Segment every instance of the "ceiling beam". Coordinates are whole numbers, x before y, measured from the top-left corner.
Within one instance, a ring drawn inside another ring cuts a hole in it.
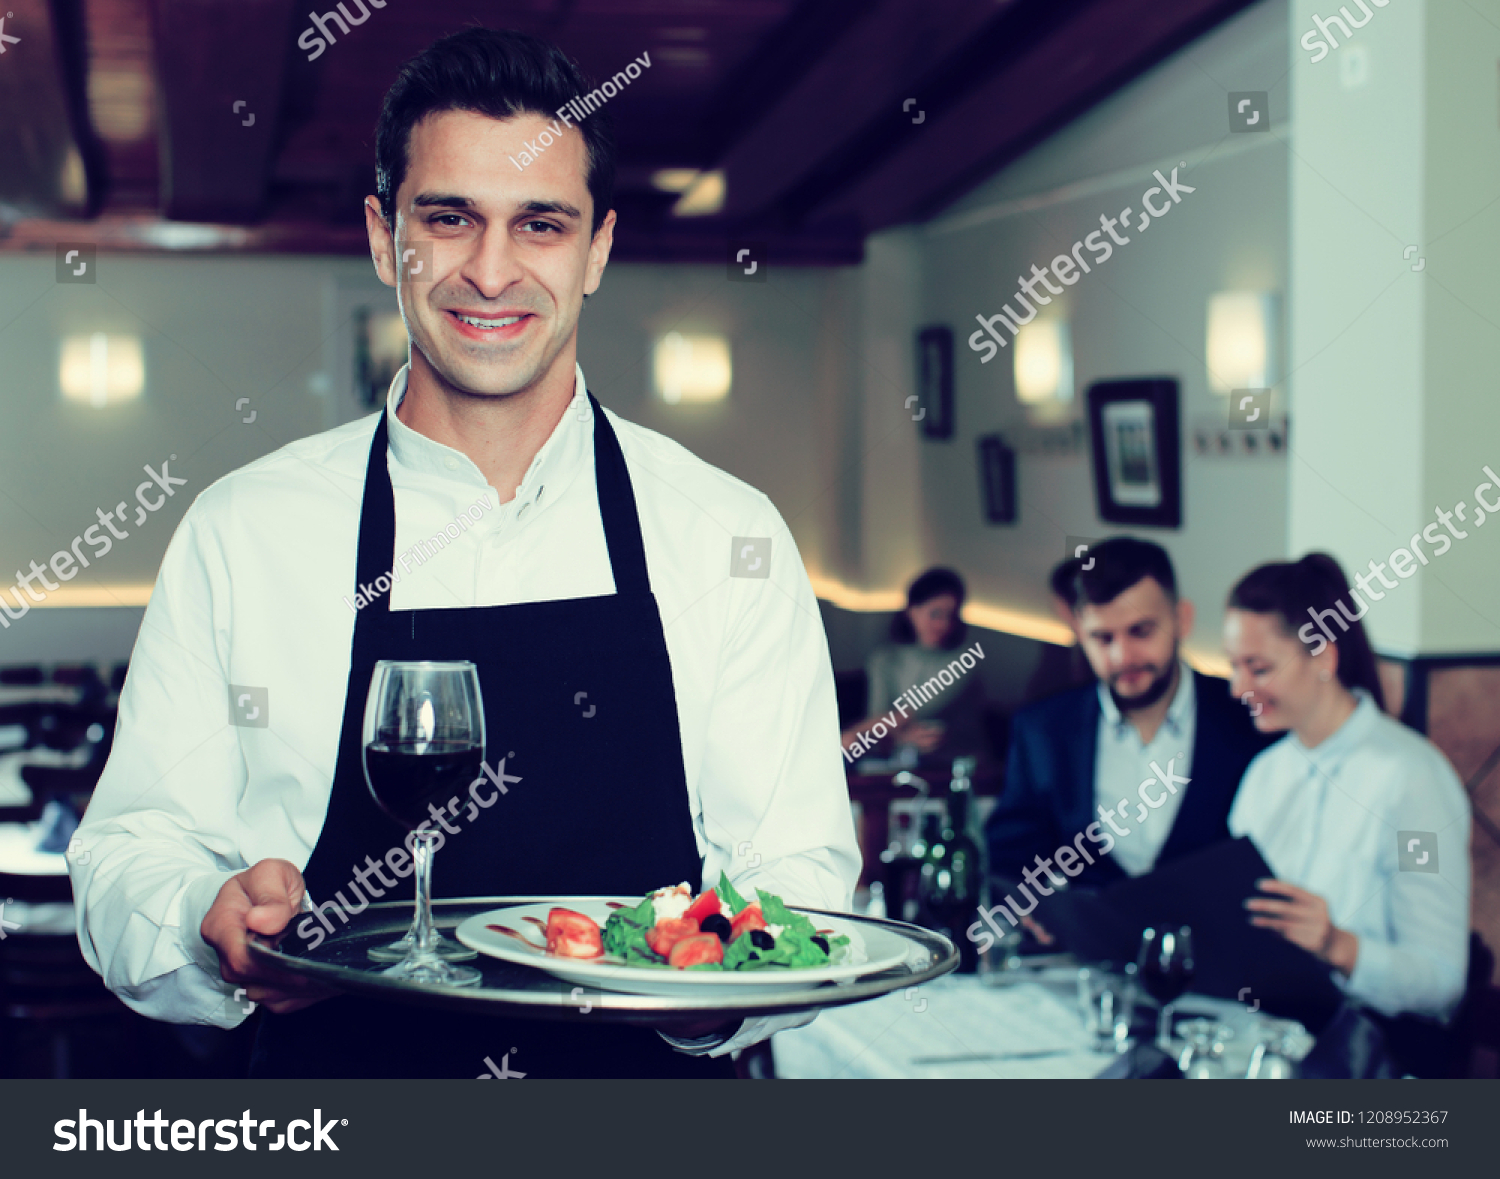
[[[820,177],[856,166],[864,167],[907,139],[929,133],[915,118],[930,124],[937,112],[928,109],[939,96],[930,78],[986,29],[1001,25],[1018,0],[881,0],[824,42],[824,55],[792,85],[780,84],[767,97],[757,121],[747,129],[735,126],[736,140],[718,164],[726,174],[726,217],[753,219],[780,204],[781,195],[807,186],[822,192]],[[1042,0],[1052,5],[1076,6],[1082,0]],[[917,99],[911,110],[903,111],[907,98]]]
[[[784,216],[855,217],[869,231],[927,218],[1160,61],[1229,18],[1255,0],[1175,0],[1168,6],[1157,0],[1097,0],[1089,5],[1038,3],[1049,6],[1035,14],[1031,32],[998,69],[980,57],[951,65],[953,97],[943,102],[926,135],[905,135],[880,157],[864,153],[871,166],[858,167],[853,160],[831,160],[818,174],[781,197]]]
[[[68,51],[76,43],[66,23],[66,6],[59,4],[57,14],[47,0],[9,0],[0,7],[0,109],[6,116],[0,122],[0,205],[8,206],[9,216],[81,216],[89,205],[89,182],[93,158],[82,130],[82,66],[78,54]]]
[[[237,0],[232,5],[213,0],[152,0],[161,114],[160,123],[162,212],[174,220],[252,222],[264,207],[276,147],[286,61],[294,35],[292,0]]]

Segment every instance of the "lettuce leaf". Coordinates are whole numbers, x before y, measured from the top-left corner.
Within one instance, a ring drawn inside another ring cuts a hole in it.
[[[727,872],[721,871],[721,879],[716,890],[721,900],[729,909],[731,915],[736,915],[749,905],[735,889],[727,876]]]

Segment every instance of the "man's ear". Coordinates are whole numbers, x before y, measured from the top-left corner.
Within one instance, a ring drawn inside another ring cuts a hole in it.
[[[616,213],[612,208],[601,223],[590,243],[584,285],[585,296],[597,291],[612,248],[613,230],[616,220]]]
[[[1194,604],[1188,599],[1179,599],[1176,605],[1176,613],[1179,641],[1185,640],[1191,636],[1196,616]]]
[[[378,276],[385,285],[393,287],[397,286],[394,256],[394,241],[392,229],[381,212],[379,198],[373,195],[367,197],[364,204],[366,227],[372,256]]]

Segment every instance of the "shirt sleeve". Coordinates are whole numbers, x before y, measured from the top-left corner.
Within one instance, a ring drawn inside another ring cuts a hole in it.
[[[1462,997],[1466,986],[1471,879],[1470,850],[1471,812],[1461,786],[1447,766],[1425,767],[1408,764],[1400,768],[1407,776],[1402,796],[1379,840],[1378,861],[1369,886],[1378,893],[1371,903],[1383,906],[1383,936],[1361,930],[1355,969],[1344,985],[1348,993],[1389,1017],[1407,1012],[1446,1021]],[[1436,836],[1436,872],[1401,864],[1400,835]]]
[[[171,1022],[234,1027],[247,1015],[219,975],[217,955],[199,935],[200,924],[225,880],[246,867],[236,847],[236,802],[246,785],[246,770],[229,718],[226,672],[227,620],[215,619],[215,599],[225,608],[227,581],[216,547],[195,528],[196,511],[190,511],[171,541],[141,626],[122,693],[113,749],[76,836],[75,853],[69,857],[81,949],[87,962],[128,1006],[147,1016]]]
[[[704,886],[714,886],[725,871],[740,894],[753,898],[756,887],[777,894],[792,905],[848,912],[861,864],[843,767],[832,666],[816,600],[790,533],[767,501],[761,528],[774,539],[770,578],[729,578],[725,591],[732,596],[698,779],[702,830],[705,839]],[[781,1028],[807,1022],[803,1016],[749,1020],[726,1042],[696,1048],[719,1055],[749,1046]]]

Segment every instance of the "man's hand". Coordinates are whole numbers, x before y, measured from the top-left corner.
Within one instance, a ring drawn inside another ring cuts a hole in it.
[[[653,1025],[659,1032],[679,1039],[690,1040],[703,1038],[712,1035],[719,1035],[726,1038],[738,1028],[741,1022],[738,1018],[726,1021],[719,1017],[695,1018],[686,1017],[666,1021]]]
[[[279,859],[266,859],[225,882],[199,928],[204,941],[217,951],[223,980],[246,988],[247,998],[277,1014],[300,1010],[337,992],[319,984],[262,967],[251,959],[246,940],[250,931],[265,936],[279,934],[299,914],[305,887],[300,871],[291,862]]]
[[[1290,941],[1334,966],[1347,976],[1352,975],[1358,952],[1358,937],[1332,924],[1327,904],[1323,898],[1289,883],[1277,880],[1264,879],[1257,882],[1261,890],[1287,899],[1276,899],[1257,897],[1246,900],[1245,907],[1252,911],[1251,924],[1275,930]]]

